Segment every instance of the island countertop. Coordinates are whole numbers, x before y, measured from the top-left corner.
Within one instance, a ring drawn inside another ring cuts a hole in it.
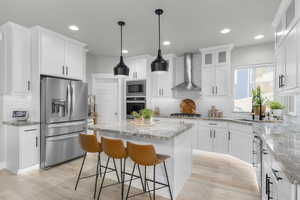
[[[165,122],[155,121],[151,124],[140,125],[136,125],[130,120],[122,120],[115,122],[104,122],[94,125],[89,125],[89,129],[97,131],[100,131],[104,133],[112,133],[123,136],[128,137],[134,137],[150,139],[167,140],[171,139],[179,135],[192,128],[193,124],[188,123],[176,122],[175,121]]]

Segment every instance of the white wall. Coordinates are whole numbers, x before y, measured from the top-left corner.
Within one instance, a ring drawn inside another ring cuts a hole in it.
[[[274,47],[274,43],[266,43],[264,44],[247,46],[234,48],[232,52],[232,57],[231,62],[233,67],[242,66],[253,64],[257,64],[272,63],[274,62],[274,58],[275,52]]]
[[[87,55],[86,64],[86,72],[87,80],[89,87],[89,95],[91,92],[92,85],[91,78],[91,74],[94,73],[105,73],[112,74],[113,72],[113,68],[118,64],[119,58],[119,57],[100,56],[98,56],[92,55],[88,53]]]

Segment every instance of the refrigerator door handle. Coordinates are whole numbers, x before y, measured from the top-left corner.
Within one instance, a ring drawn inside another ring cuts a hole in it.
[[[73,86],[72,82],[70,83],[71,87],[71,111],[70,115],[72,118],[74,106],[75,100],[74,86]]]
[[[67,111],[69,118],[71,115],[71,89],[70,82],[67,87],[67,110],[69,111]]]

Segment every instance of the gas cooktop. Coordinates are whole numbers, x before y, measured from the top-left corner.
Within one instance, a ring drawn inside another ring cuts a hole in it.
[[[195,114],[181,113],[174,113],[170,114],[171,117],[180,118],[200,118],[201,116],[201,114]]]

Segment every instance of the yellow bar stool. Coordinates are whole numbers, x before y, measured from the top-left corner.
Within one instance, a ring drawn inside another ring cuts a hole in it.
[[[103,175],[102,180],[97,199],[99,200],[103,188],[111,186],[118,184],[121,184],[121,199],[123,200],[124,198],[124,189],[125,175],[128,174],[125,169],[126,165],[126,160],[128,156],[126,147],[125,146],[122,140],[118,139],[113,139],[102,137],[101,138],[101,143],[103,151],[108,157],[105,167]],[[115,170],[118,182],[104,186],[104,181],[107,173],[111,172]],[[120,160],[120,170],[121,180],[120,182],[119,174],[117,169],[115,160]],[[133,175],[136,177],[140,179],[143,185],[143,179],[142,181],[141,174],[140,170],[139,168],[140,176]],[[110,160],[114,161],[113,162],[114,168],[110,168],[109,165]],[[112,171],[107,171],[109,169]]]
[[[136,144],[129,142],[127,142],[127,148],[128,156],[133,160],[134,164],[129,185],[126,197],[126,200],[129,198],[137,196],[142,194],[149,193],[150,199],[151,199],[150,191],[151,192],[152,190],[153,194],[153,200],[155,200],[155,191],[163,188],[168,187],[170,196],[170,199],[173,200],[172,194],[169,181],[166,165],[165,161],[171,157],[166,155],[157,154],[153,145],[142,145]],[[146,184],[148,189],[149,190],[144,190],[144,192],[139,193],[129,196],[131,185],[133,179],[133,175],[136,167],[136,165],[140,165],[145,167],[145,176],[144,178],[145,182],[144,184],[146,188]],[[156,181],[156,166],[159,164],[163,164],[166,177],[167,183],[163,183]],[[153,166],[153,180],[146,178],[146,174],[147,167]],[[153,183],[153,188],[151,191],[149,188],[148,181]],[[161,185],[161,187],[157,188],[156,189],[156,184]]]
[[[102,148],[101,144],[97,141],[97,139],[96,135],[80,134],[79,139],[82,150],[85,151],[85,152],[82,163],[77,179],[75,187],[75,190],[77,190],[79,180],[91,177],[96,176],[95,180],[94,197],[95,199],[96,195],[97,185],[99,174],[100,171],[100,177],[101,175],[101,160],[100,153],[102,152]],[[96,169],[96,174],[94,175],[90,175],[85,177],[81,177],[82,170],[85,163],[86,157],[87,157],[87,153],[98,153],[98,157]]]

